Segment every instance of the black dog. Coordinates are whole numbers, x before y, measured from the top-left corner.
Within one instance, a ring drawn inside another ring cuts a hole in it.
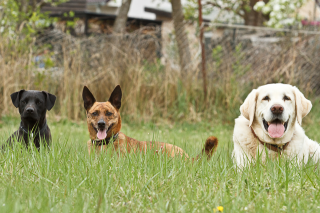
[[[9,145],[10,146],[16,141],[21,141],[27,148],[29,144],[29,141],[33,142],[36,148],[39,149],[40,147],[40,140],[45,147],[49,147],[51,142],[51,133],[46,121],[46,111],[51,109],[54,105],[56,98],[57,97],[53,95],[44,91],[37,91],[31,90],[27,91],[23,90],[18,91],[10,95],[14,106],[19,109],[19,112],[21,116],[21,121],[19,129],[15,132],[8,138],[7,143],[2,146],[2,149]]]

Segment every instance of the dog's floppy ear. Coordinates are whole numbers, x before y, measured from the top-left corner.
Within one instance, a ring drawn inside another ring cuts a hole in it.
[[[240,107],[240,111],[243,116],[247,119],[249,120],[249,126],[251,126],[253,122],[254,118],[256,105],[256,101],[258,94],[257,90],[255,89],[251,91],[251,92],[247,97],[244,102]]]
[[[108,101],[112,104],[115,108],[120,109],[121,105],[122,91],[120,85],[117,85],[113,91]]]
[[[90,91],[86,86],[84,86],[82,95],[84,103],[84,108],[88,111],[93,105],[96,101],[95,97],[93,95]]]
[[[301,125],[302,123],[302,118],[306,116],[310,111],[312,107],[312,105],[311,101],[310,101],[304,97],[304,96],[299,90],[297,87],[294,87],[295,101],[295,106],[297,118],[298,123]]]
[[[41,92],[45,95],[46,99],[46,108],[49,112],[51,110],[54,105],[56,100],[56,96],[52,94],[45,91],[43,91]]]
[[[21,90],[17,92],[11,94],[11,97],[13,105],[17,108],[19,107],[20,99],[22,95],[22,93],[26,90]]]

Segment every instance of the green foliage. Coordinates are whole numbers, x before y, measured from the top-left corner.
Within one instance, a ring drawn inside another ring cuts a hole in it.
[[[245,61],[245,56],[242,48],[242,44],[240,42],[235,48],[234,56],[236,59],[236,61],[232,64],[232,68],[235,74],[235,75],[231,76],[235,78],[236,78],[240,76],[243,76],[246,72],[250,71],[251,67],[251,64],[243,65],[243,61]]]
[[[301,7],[306,3],[306,0],[271,0],[266,3],[262,1],[257,2],[255,6],[254,5],[254,10],[259,11],[266,15],[269,15],[270,19],[266,22],[266,25],[271,26],[269,27],[281,28],[285,26],[298,25],[301,18],[298,16],[298,12]]]
[[[215,12],[215,18],[214,22],[219,21],[223,21],[223,22],[232,20],[235,21],[239,21],[239,17],[244,17],[244,14],[250,12],[251,8],[249,4],[251,2],[248,0],[242,0],[240,4],[239,1],[229,0],[201,0],[202,8],[203,15],[207,15],[213,13],[211,12]],[[197,21],[198,19],[198,0],[187,0],[185,6],[184,4],[185,14],[185,18],[191,20]],[[230,13],[231,14],[235,14],[233,15],[235,16],[226,18],[225,13],[222,13],[226,11]]]
[[[257,0],[255,5],[253,9],[256,11],[261,12],[268,17],[268,19],[265,24],[271,27],[280,28],[286,26],[297,25],[301,19],[298,15],[299,10],[306,2],[306,0],[275,0],[259,1]],[[252,12],[252,9],[250,5],[250,1],[246,0],[239,1],[229,0],[201,0],[204,14],[209,14],[215,9],[221,10],[219,11],[215,21],[220,21],[221,18],[225,22],[224,17],[221,13],[221,11],[226,11],[232,13],[236,16],[244,18],[248,13]],[[190,20],[196,21],[198,16],[198,0],[187,0],[185,7],[185,17]]]
[[[76,24],[76,22],[80,19],[78,18],[73,17],[75,16],[75,15],[73,11],[68,12],[70,13],[64,13],[63,15],[66,19],[67,17],[66,22],[66,26],[68,30],[67,29],[67,33],[70,33],[70,29],[74,28]]]
[[[65,2],[67,0],[61,0],[55,1],[51,0],[39,1],[27,0],[23,1],[19,0],[2,0],[0,3],[0,9],[1,7],[0,14],[1,19],[0,26],[0,34],[3,36],[7,35],[11,37],[18,37],[29,38],[33,35],[39,30],[49,26],[53,21],[53,19],[49,17],[48,13],[39,12],[43,3],[48,3],[57,4]]]
[[[163,73],[165,70],[165,66],[162,64],[160,59],[156,59],[156,61],[151,62],[147,60],[144,60],[143,63],[143,68],[146,75],[150,75],[150,77],[154,74],[159,73]]]
[[[50,68],[55,66],[55,63],[52,58],[53,53],[46,53],[48,54],[44,55],[44,60],[45,68]]]
[[[216,67],[219,67],[221,65],[222,61],[221,56],[222,56],[222,52],[223,50],[221,45],[217,45],[216,47],[212,49],[212,57]]]
[[[178,119],[180,119],[185,116],[185,112],[186,114],[188,110],[188,107],[187,94],[183,84],[181,81],[179,81],[177,87],[177,95],[176,106],[177,106],[175,110],[178,115]]]
[[[39,87],[44,80],[45,80],[46,76],[44,73],[38,72],[37,71],[35,78],[34,86],[35,85],[37,87]]]
[[[184,6],[184,15],[187,20],[198,21],[198,14],[199,16],[198,7],[198,0],[187,0],[186,4]],[[203,8],[203,15],[207,15],[211,13],[212,11],[212,7],[206,7],[206,5],[204,5]]]

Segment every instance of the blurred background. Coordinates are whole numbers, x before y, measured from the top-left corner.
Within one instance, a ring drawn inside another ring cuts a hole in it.
[[[21,89],[45,90],[57,96],[57,103],[50,114],[55,120],[66,119],[77,121],[86,118],[81,95],[83,86],[87,85],[99,101],[107,101],[111,91],[119,83],[123,90],[122,115],[133,121],[181,121],[185,122],[218,121],[232,124],[234,119],[240,114],[239,108],[246,96],[252,89],[264,84],[278,82],[295,85],[316,104],[320,93],[320,2],[315,0],[172,0],[20,0],[0,0],[0,110],[2,116],[19,114],[11,103],[10,94]]]

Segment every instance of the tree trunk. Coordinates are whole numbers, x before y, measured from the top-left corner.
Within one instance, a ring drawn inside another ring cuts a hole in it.
[[[250,10],[248,10],[248,11],[244,9],[245,12],[244,17],[245,25],[254,26],[263,26],[263,23],[268,20],[268,16],[267,15],[263,15],[262,12],[258,12],[253,9],[254,5],[260,0],[250,0],[249,3]],[[267,1],[269,0],[264,0],[265,3],[269,2]]]
[[[190,68],[189,67],[191,61],[191,57],[189,47],[188,37],[186,32],[184,19],[183,8],[182,10],[181,0],[171,0],[172,8],[172,12],[174,24],[175,34],[179,52],[180,62],[181,69],[183,73],[187,73]]]
[[[207,83],[206,66],[206,58],[204,40],[204,29],[202,13],[202,7],[201,0],[198,0],[199,21],[200,34],[199,39],[200,37],[201,53],[201,60],[202,68],[201,66],[202,71],[203,81],[203,86],[204,96],[205,102],[207,99]]]
[[[128,12],[130,8],[131,2],[131,0],[122,0],[122,4],[120,8],[114,24],[113,31],[113,32],[118,33],[124,33],[126,28],[127,16]]]

